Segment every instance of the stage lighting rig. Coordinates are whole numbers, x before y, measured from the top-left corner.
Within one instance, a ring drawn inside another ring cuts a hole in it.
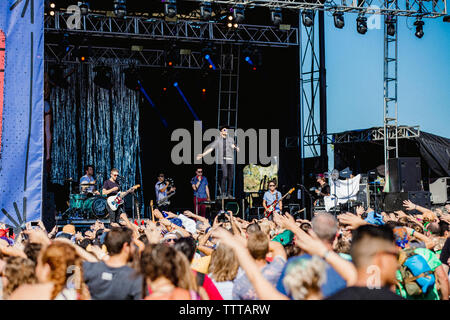
[[[56,4],[53,2],[47,2],[48,4],[48,11],[49,15],[54,16],[55,14],[56,8]]]
[[[421,38],[422,38],[424,34],[423,27],[424,23],[419,17],[414,23],[414,24],[416,27],[416,29],[415,36],[420,39]]]
[[[275,26],[279,26],[282,22],[282,12],[281,8],[273,8],[270,10],[271,16],[271,20],[272,22]]]
[[[82,16],[86,16],[88,14],[89,10],[89,3],[85,1],[81,1],[83,2],[79,2],[79,4],[80,12]]]
[[[98,66],[94,68],[94,72],[96,72],[96,74],[94,78],[94,83],[98,86],[105,89],[110,89],[113,87],[112,78],[112,71],[111,67],[105,66],[101,65],[103,66]]]
[[[394,36],[396,32],[396,25],[395,27],[396,19],[391,16],[387,16],[386,22],[387,26],[387,34],[390,36]]]
[[[176,0],[165,0],[161,1],[164,2],[164,11],[165,15],[169,18],[173,18],[176,16],[177,12],[177,4]]]
[[[343,12],[341,12],[337,11],[333,13],[334,23],[335,27],[341,29],[343,28],[345,24],[344,20],[344,16]]]
[[[357,32],[361,34],[365,34],[367,31],[367,18],[361,15],[356,19],[357,25]]]
[[[212,14],[212,10],[211,3],[209,2],[202,2],[200,5],[200,15],[203,20],[208,20],[211,18]]]
[[[119,18],[123,18],[126,14],[126,0],[114,0],[114,14]]]
[[[233,16],[235,23],[239,24],[243,22],[245,19],[245,9],[243,5],[236,5],[233,9]]]
[[[308,9],[302,11],[302,21],[304,26],[307,27],[311,27],[314,23],[314,11],[310,9]]]

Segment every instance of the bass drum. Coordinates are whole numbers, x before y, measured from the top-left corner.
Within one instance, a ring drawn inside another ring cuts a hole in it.
[[[83,209],[88,215],[92,215],[93,218],[100,219],[104,219],[108,217],[108,212],[106,208],[107,204],[107,203],[106,199],[100,196],[97,196],[89,198],[83,202]]]
[[[82,209],[83,207],[84,202],[87,198],[87,195],[83,194],[70,194],[69,199],[69,207],[72,209]]]

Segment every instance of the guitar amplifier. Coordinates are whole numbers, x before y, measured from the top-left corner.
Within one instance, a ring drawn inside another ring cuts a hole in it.
[[[356,201],[362,204],[364,208],[366,208],[370,207],[370,196],[368,183],[361,183],[359,186],[359,190],[357,194],[357,198]]]

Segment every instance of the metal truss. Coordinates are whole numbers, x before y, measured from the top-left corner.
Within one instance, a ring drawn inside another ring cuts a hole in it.
[[[318,148],[320,145],[320,139],[311,139],[311,137],[319,137],[319,130],[316,124],[315,118],[315,114],[319,108],[319,100],[318,93],[320,81],[320,66],[319,59],[316,53],[315,46],[315,36],[316,22],[311,27],[303,29],[301,36],[305,35],[305,42],[300,42],[300,103],[301,125],[301,142],[302,158],[313,157],[319,156]]]
[[[83,63],[98,65],[102,59],[121,59],[123,65],[128,65],[128,61],[132,60],[136,61],[135,67],[166,67],[167,63],[164,50],[151,49],[147,49],[140,51],[133,51],[128,48],[104,47],[89,47],[90,54]],[[53,44],[45,43],[45,58],[46,62],[62,64],[71,63],[80,63],[79,58],[75,53],[76,47],[72,45],[67,46],[68,50],[61,50],[61,46],[57,44]],[[196,52],[192,51],[188,54],[181,54],[174,56],[172,69],[201,69],[206,68],[208,63],[206,63],[201,52]],[[219,62],[215,67],[219,70],[223,67]],[[84,48],[82,45],[79,49]]]
[[[259,7],[290,9],[304,10],[309,9],[325,11],[339,11],[351,13],[366,14],[375,14],[401,16],[416,17],[421,17],[436,18],[447,14],[447,0],[434,0],[430,1],[416,0],[395,1],[389,2],[382,0],[330,0],[326,1],[322,0],[311,0],[307,1],[289,0],[214,0],[213,3],[231,6],[238,4],[242,5],[246,8]],[[203,0],[188,0],[196,2],[206,2]]]
[[[329,144],[357,143],[360,142],[377,142],[384,141],[385,135],[384,127],[377,127],[364,130],[353,131],[349,131],[341,133],[333,133],[327,135],[327,140]],[[388,138],[391,139],[395,137],[398,139],[405,139],[416,138],[420,136],[420,126],[398,126],[395,131],[389,131],[388,134],[389,134]],[[318,140],[318,137],[314,138]]]
[[[284,47],[298,45],[297,38],[297,28],[289,28],[289,30],[281,30],[275,27],[269,26],[247,25],[242,24],[236,29],[230,29],[223,23],[208,21],[193,21],[185,20],[169,21],[159,18],[151,18],[139,16],[120,18],[97,14],[82,16],[77,20],[74,16],[68,13],[56,12],[54,16],[46,15],[44,23],[46,33],[55,33],[82,34],[86,36],[96,36],[133,39],[172,40],[191,42],[209,41],[222,43],[249,44],[261,46],[273,46]]]
[[[385,175],[387,176],[389,171],[388,164],[390,158],[398,158],[398,129],[398,74],[398,20],[393,17],[385,16],[384,27],[384,100],[384,117],[383,121],[384,125],[384,153]],[[389,35],[387,22],[388,18],[395,29],[394,35]]]

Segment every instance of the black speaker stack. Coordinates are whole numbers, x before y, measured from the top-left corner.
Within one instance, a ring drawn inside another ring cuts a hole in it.
[[[431,208],[431,203],[430,192],[423,191],[421,175],[421,169],[420,158],[414,157],[403,157],[401,158],[388,159],[389,173],[389,192],[384,194],[384,212],[392,212],[402,210],[404,211],[403,202],[405,200],[409,200],[415,204],[427,208]],[[419,214],[419,212],[415,210],[407,212],[413,214]]]

